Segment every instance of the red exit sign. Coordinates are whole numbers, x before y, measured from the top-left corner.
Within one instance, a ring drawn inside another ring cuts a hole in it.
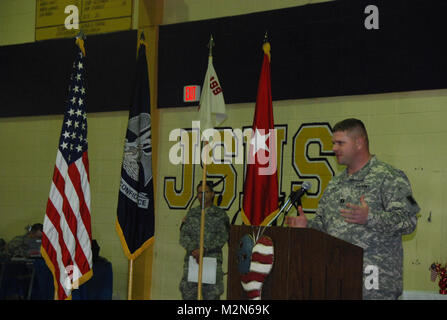
[[[186,85],[188,86],[184,86],[183,95],[183,101],[186,102],[196,102],[200,100],[200,86],[198,85]]]

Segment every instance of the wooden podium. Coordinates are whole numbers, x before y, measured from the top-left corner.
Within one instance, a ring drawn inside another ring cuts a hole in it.
[[[338,299],[362,299],[363,275],[363,249],[359,247],[313,229],[308,229],[281,227],[266,227],[263,234],[272,238],[274,249],[274,261],[272,270],[265,280],[262,291],[261,300]],[[240,244],[240,240],[244,235],[253,233],[253,226],[238,226],[232,225],[230,231],[228,258],[227,299],[236,300],[247,300],[247,296],[241,285],[237,254]]]

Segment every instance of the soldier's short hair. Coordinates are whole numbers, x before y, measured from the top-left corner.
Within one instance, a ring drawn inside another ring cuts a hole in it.
[[[39,223],[35,223],[37,224],[32,225],[30,229],[31,232],[34,232],[39,230],[43,232],[43,224]]]
[[[369,140],[365,125],[364,124],[361,120],[353,118],[349,118],[344,120],[343,120],[335,124],[332,131],[333,133],[342,131],[355,132],[364,137],[368,151],[369,149]]]
[[[214,183],[212,181],[208,180],[206,181],[205,182],[206,186],[208,186],[211,191],[214,192]],[[198,191],[198,188],[202,186],[202,181],[200,181],[196,188]]]

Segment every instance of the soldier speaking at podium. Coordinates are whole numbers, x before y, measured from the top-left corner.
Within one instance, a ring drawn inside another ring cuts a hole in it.
[[[345,170],[330,181],[321,199],[314,219],[308,221],[305,216],[300,206],[298,217],[286,217],[286,223],[292,227],[309,227],[322,231],[363,248],[364,252],[363,266],[364,270],[377,269],[377,282],[367,286],[364,279],[363,299],[396,299],[402,294],[403,288],[402,274],[403,260],[402,235],[411,233],[415,230],[417,222],[416,214],[421,210],[413,197],[410,183],[403,171],[381,161],[374,155],[370,154],[368,136],[364,124],[358,119],[346,119],[336,124],[333,129],[333,150],[338,163],[347,166]]]

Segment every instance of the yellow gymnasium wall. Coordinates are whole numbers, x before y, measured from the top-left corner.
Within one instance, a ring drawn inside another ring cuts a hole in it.
[[[311,192],[317,192],[316,177],[300,179],[296,167],[303,174],[306,169],[316,175],[322,173],[320,182],[324,183],[330,165],[337,175],[344,168],[337,165],[332,156],[320,156],[327,147],[326,140],[328,136],[326,128],[345,118],[356,117],[364,121],[370,136],[370,150],[379,158],[405,171],[411,181],[415,198],[421,207],[417,230],[404,238],[404,290],[437,291],[437,284],[430,281],[428,268],[432,262],[447,260],[447,250],[445,246],[447,222],[444,216],[445,198],[442,194],[443,182],[446,178],[445,164],[447,148],[444,142],[447,132],[443,124],[447,119],[447,90],[426,91],[285,101],[273,101],[275,123],[282,132],[287,131],[285,142],[281,145],[282,163],[279,176],[281,190],[289,194],[293,182],[311,181],[313,185]],[[191,191],[201,179],[201,166],[196,164],[194,169],[190,166],[172,165],[167,159],[169,152],[179,141],[169,141],[169,133],[176,128],[192,128],[191,121],[197,119],[196,108],[160,110],[160,130],[159,181],[164,184],[157,187],[158,209],[156,223],[156,243],[152,291],[154,299],[180,299],[178,284],[181,278],[184,251],[178,244],[179,227],[186,210],[171,209],[186,204]],[[232,166],[221,164],[227,168],[214,169],[215,174],[228,174],[222,205],[228,205],[228,201],[234,196],[234,201],[227,211],[231,219],[240,206],[239,194],[243,189],[243,165],[237,163]],[[226,128],[241,129],[252,124],[254,112],[254,104],[227,105],[228,119],[221,125]],[[320,143],[311,143],[307,152],[308,158],[325,158],[327,163],[323,161],[310,167],[304,156],[306,142],[315,142],[319,137]],[[306,209],[312,208],[316,202],[308,200],[302,203]],[[167,177],[176,177],[175,192],[172,187],[172,179]],[[242,224],[239,216],[235,224]],[[223,191],[221,184],[216,191]],[[431,213],[431,222],[427,221]]]
[[[0,118],[0,147],[1,151],[0,164],[0,237],[9,242],[14,236],[26,233],[25,227],[30,224],[43,222],[55,163],[57,147],[63,118],[62,116],[43,116],[39,117],[13,118]],[[117,299],[125,299],[127,291],[127,261],[121,249],[121,245],[114,229],[123,147],[123,139],[127,126],[127,112],[88,114],[88,133],[90,170],[92,233],[93,238],[97,240],[100,247],[100,255],[106,258],[113,264],[113,297]]]
[[[437,291],[437,284],[430,282],[428,268],[433,261],[447,262],[446,232],[447,222],[443,211],[446,205],[443,194],[443,185],[446,180],[447,132],[444,125],[447,119],[447,90],[435,90],[360,96],[352,96],[273,102],[275,123],[282,133],[280,177],[281,190],[288,195],[293,183],[305,180],[299,177],[297,170],[321,172],[322,182],[326,181],[329,166],[338,174],[341,170],[330,156],[322,156],[327,161],[320,161],[318,168],[307,166],[302,149],[306,142],[315,138],[315,134],[323,135],[322,146],[326,149],[327,127],[347,117],[357,117],[364,121],[370,135],[371,151],[381,159],[405,171],[413,186],[414,196],[421,208],[417,230],[412,234],[404,237],[404,290]],[[26,225],[43,220],[54,164],[62,119],[62,115],[19,118],[0,118],[0,237],[8,241],[14,236],[23,233]],[[124,134],[127,126],[127,112],[88,113],[88,131],[92,202],[92,234],[101,247],[101,255],[113,263],[113,295],[114,299],[126,299],[128,266],[114,228]],[[193,173],[183,175],[181,166],[169,163],[169,151],[178,142],[169,140],[169,133],[176,128],[191,128],[191,121],[197,118],[196,108],[159,109],[158,153],[156,157],[158,165],[156,193],[156,226],[151,291],[151,299],[181,299],[178,286],[181,276],[184,251],[178,243],[179,225],[187,209],[171,209],[174,196],[165,187],[166,177],[175,177],[177,191],[182,192],[181,179],[194,189],[201,177],[200,166],[195,164]],[[218,1],[198,0],[178,0],[148,1],[138,3],[162,11],[163,23],[172,23],[226,16],[312,3],[317,1],[251,1],[227,0],[225,6]],[[1,0],[0,5],[0,46],[34,41],[35,2],[30,0]],[[227,177],[224,201],[231,219],[239,207],[239,198],[243,183],[242,163],[224,167]],[[235,129],[252,126],[254,104],[227,105],[228,119],[223,127]],[[319,144],[310,143],[308,156],[315,157],[320,153]],[[261,54],[261,47],[253,49],[253,56]],[[1,105],[2,109],[19,107]],[[315,177],[310,180],[316,189]],[[226,70],[216,70],[219,75]],[[272,47],[272,59],[276,59]],[[136,283],[144,281],[137,277]]]

